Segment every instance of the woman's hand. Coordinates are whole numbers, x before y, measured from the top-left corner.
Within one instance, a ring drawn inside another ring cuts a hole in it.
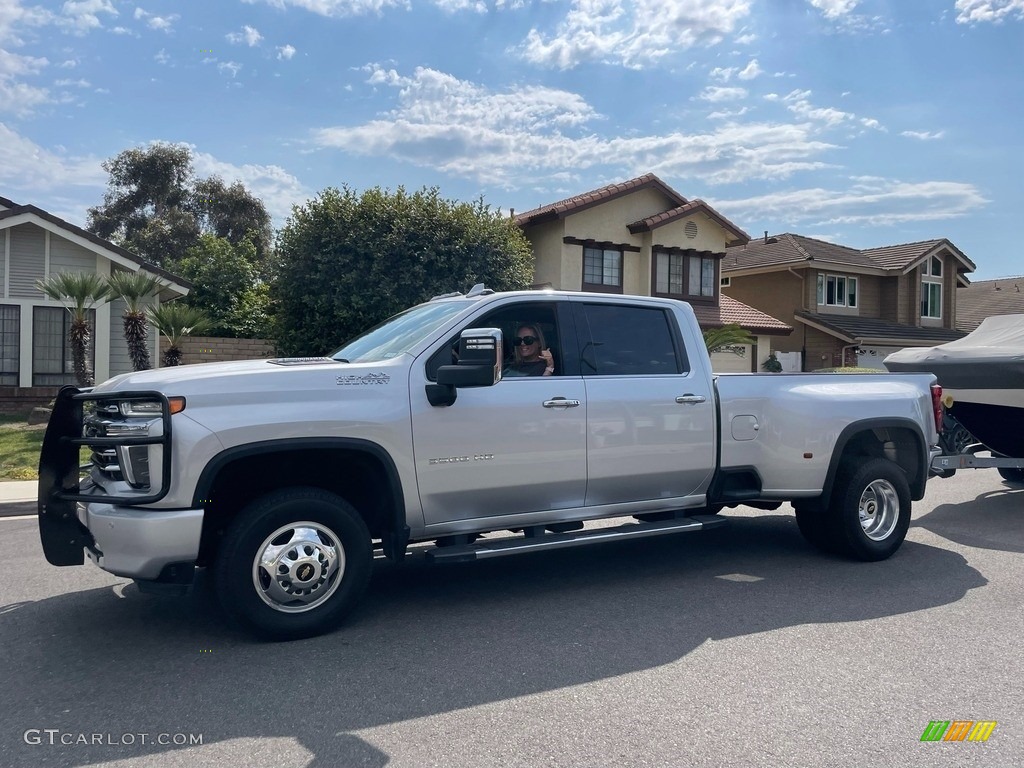
[[[554,367],[553,356],[550,349],[545,349],[540,352],[539,357],[545,362],[546,368],[543,375],[552,375],[554,371]]]

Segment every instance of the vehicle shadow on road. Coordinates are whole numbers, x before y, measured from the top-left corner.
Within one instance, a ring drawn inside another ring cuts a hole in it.
[[[922,527],[950,541],[967,546],[1007,552],[1024,553],[1024,487],[1004,481],[1001,488],[980,494],[973,499],[957,503],[939,504],[926,514],[914,519],[911,527]]]
[[[640,541],[628,541],[458,565],[432,566],[416,558],[400,567],[380,562],[366,599],[341,629],[327,636],[292,643],[264,644],[225,626],[208,587],[180,599],[142,595],[132,586],[89,590],[0,609],[0,640],[4,758],[23,764],[47,764],[90,764],[171,750],[165,747],[42,747],[23,744],[24,730],[50,728],[73,733],[174,732],[203,733],[205,745],[273,738],[294,740],[289,754],[254,754],[251,763],[290,766],[385,765],[391,758],[358,734],[361,730],[595,681],[675,663],[708,641],[760,633],[798,625],[852,622],[925,610],[955,602],[987,582],[957,553],[909,541],[890,561],[868,564],[821,555],[803,542],[790,515],[735,519],[726,529]]]

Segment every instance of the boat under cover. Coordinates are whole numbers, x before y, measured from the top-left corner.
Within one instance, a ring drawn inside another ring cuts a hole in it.
[[[977,440],[993,451],[1013,458],[1024,458],[1024,314],[993,316],[985,319],[975,331],[960,339],[930,348],[907,348],[886,357],[883,363],[888,370],[894,372],[929,372],[934,374],[943,388],[944,400],[950,414],[966,428]]]

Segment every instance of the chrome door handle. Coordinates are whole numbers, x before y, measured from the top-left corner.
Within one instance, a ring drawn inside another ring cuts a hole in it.
[[[543,401],[543,406],[546,408],[572,408],[580,406],[581,402],[578,400],[572,400],[561,397]]]
[[[706,402],[706,396],[688,394],[686,395],[675,397],[675,402],[679,404],[697,404]]]

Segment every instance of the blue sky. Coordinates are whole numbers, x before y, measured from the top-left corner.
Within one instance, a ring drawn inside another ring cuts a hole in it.
[[[864,248],[946,236],[979,266],[972,280],[1024,274],[1017,229],[1024,205],[1024,0],[248,0],[70,0],[64,3],[0,0],[0,196],[31,203],[84,226],[87,207],[101,203],[107,177],[99,163],[127,148],[161,140],[192,146],[197,174],[241,180],[265,201],[279,227],[292,209],[328,186],[438,188],[444,196],[520,211],[652,171],[687,198],[703,198],[750,234],[792,232]]]

